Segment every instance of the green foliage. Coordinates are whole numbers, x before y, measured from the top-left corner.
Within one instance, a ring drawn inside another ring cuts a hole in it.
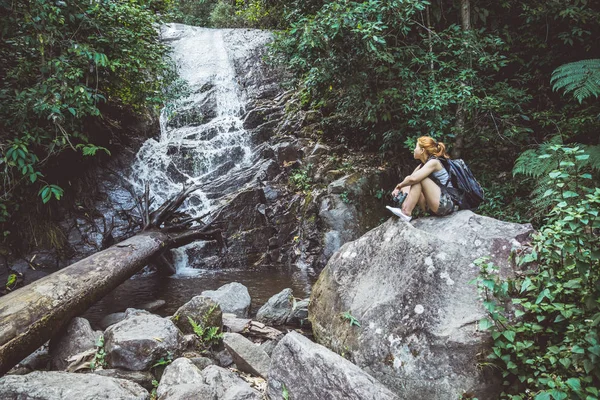
[[[173,360],[173,354],[169,352],[168,352],[166,357],[161,357],[153,366],[152,364],[152,368],[164,366],[169,365]]]
[[[203,319],[200,324],[199,324],[190,317],[188,315],[188,320],[194,332],[199,339],[202,346],[206,349],[218,344],[223,338],[223,334],[220,330],[220,327],[214,326],[208,326],[208,321],[213,312],[216,310],[217,306],[213,306],[204,314]]]
[[[87,128],[94,124],[102,124],[107,110],[118,108],[133,113],[144,113],[161,105],[164,99],[162,88],[172,77],[172,65],[165,58],[167,47],[160,42],[157,27],[171,0],[148,0],[58,1],[32,0],[0,3],[0,33],[3,44],[0,48],[0,76],[4,77],[0,85],[0,166],[3,174],[1,204],[10,212],[13,204],[37,191],[45,204],[52,198],[59,199],[64,194],[57,182],[44,182],[46,166],[65,152],[73,151],[85,156],[93,156],[100,150],[110,156],[110,151],[105,147],[92,144]],[[108,144],[110,137],[96,137],[92,139]]]
[[[513,175],[519,175],[530,178],[528,182],[532,185],[531,204],[531,210],[534,218],[539,219],[548,212],[553,203],[554,199],[549,193],[554,184],[554,171],[558,168],[571,168],[576,165],[591,176],[600,172],[600,145],[593,146],[578,144],[568,147],[564,146],[560,137],[556,136],[549,141],[542,144],[537,148],[524,151],[518,158],[513,169]],[[577,185],[576,181],[564,182],[565,187],[572,189]]]
[[[289,183],[294,190],[302,191],[306,191],[311,189],[313,182],[310,173],[312,166],[308,164],[308,166],[297,169],[292,170],[289,177]]]
[[[5,285],[6,290],[10,291],[11,290],[14,288],[17,282],[17,275],[13,273],[12,273],[8,275],[6,284]]]
[[[282,396],[284,400],[289,400],[289,392],[286,386],[282,382]]]
[[[152,387],[153,387],[150,394],[150,400],[156,400],[158,399],[157,390],[159,383],[158,381],[154,379],[151,383],[152,383]]]
[[[342,314],[341,313],[341,318],[349,322],[350,326],[354,326],[353,325],[360,327],[361,325],[358,320],[358,319],[351,315],[350,312],[351,311],[347,311]]]
[[[170,16],[173,21],[189,25],[202,26],[211,26],[211,14],[217,4],[217,0],[178,0],[174,2],[174,6]]]
[[[95,345],[96,347],[96,352],[93,359],[90,363],[90,369],[93,371],[97,369],[101,369],[107,367],[106,354],[104,346],[105,342],[104,341],[104,336],[100,335]]]
[[[210,25],[214,27],[221,28],[232,28],[242,26],[243,24],[240,18],[236,13],[235,7],[229,2],[225,0],[219,0],[216,4],[212,11],[210,15]]]
[[[518,258],[518,264],[525,269],[525,274],[514,279],[503,280],[498,277],[496,266],[484,260],[478,260],[482,272],[477,282],[490,318],[480,321],[480,329],[490,329],[494,343],[489,358],[502,369],[506,387],[505,399],[595,399],[599,397],[600,379],[600,340],[598,328],[600,316],[600,237],[597,233],[600,228],[600,188],[592,186],[592,178],[583,164],[587,159],[577,147],[560,147],[554,150],[570,157],[564,159],[548,174],[553,183],[546,195],[552,198],[553,206],[546,223],[535,236],[531,253]]]
[[[564,64],[554,70],[551,79],[554,91],[563,90],[565,94],[572,92],[574,97],[581,103],[585,99],[592,96],[597,98],[600,94],[600,59],[590,59]]]
[[[351,204],[352,202],[351,198],[350,197],[350,192],[346,191],[340,193],[340,199],[346,204]]]

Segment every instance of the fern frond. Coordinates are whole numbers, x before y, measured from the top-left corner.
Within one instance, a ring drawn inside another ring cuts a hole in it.
[[[548,141],[543,143],[535,149],[527,150],[519,155],[513,168],[513,176],[522,175],[529,177],[536,178],[547,175],[558,166],[560,159],[559,155],[556,153],[548,151],[551,146],[558,144],[562,144],[562,138],[559,136],[555,136]],[[546,158],[539,158],[542,156]]]
[[[588,59],[561,65],[553,71],[550,82],[553,86],[553,91],[564,90],[565,94],[572,92],[574,96],[580,103],[585,99],[592,96],[597,98],[600,94],[600,59]]]

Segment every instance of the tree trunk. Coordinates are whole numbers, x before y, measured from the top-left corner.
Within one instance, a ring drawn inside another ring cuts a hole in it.
[[[143,232],[111,247],[86,258],[0,298],[0,376],[4,375],[7,371],[58,333],[61,328],[73,318],[79,315],[154,259],[161,256],[168,249],[185,245],[197,240],[220,239],[220,231],[195,230],[174,236],[158,231]]]
[[[465,121],[465,112],[463,103],[459,103],[457,106],[456,115],[455,130],[456,134],[453,152],[453,158],[460,158],[464,147]],[[460,0],[460,10],[462,31],[467,32],[471,30],[470,15],[470,0]],[[467,85],[463,82],[460,82],[462,86]]]

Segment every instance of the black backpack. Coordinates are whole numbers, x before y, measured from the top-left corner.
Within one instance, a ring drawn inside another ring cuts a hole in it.
[[[454,201],[459,207],[459,209],[476,209],[484,199],[484,195],[483,190],[480,185],[476,180],[470,169],[462,159],[455,159],[437,158],[446,169],[449,174],[453,188],[445,188]]]

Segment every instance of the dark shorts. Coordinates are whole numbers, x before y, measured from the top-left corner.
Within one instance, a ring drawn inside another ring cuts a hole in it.
[[[434,212],[435,215],[440,216],[445,216],[450,214],[455,211],[455,206],[453,201],[448,193],[442,190],[440,197],[439,206],[437,212]]]

